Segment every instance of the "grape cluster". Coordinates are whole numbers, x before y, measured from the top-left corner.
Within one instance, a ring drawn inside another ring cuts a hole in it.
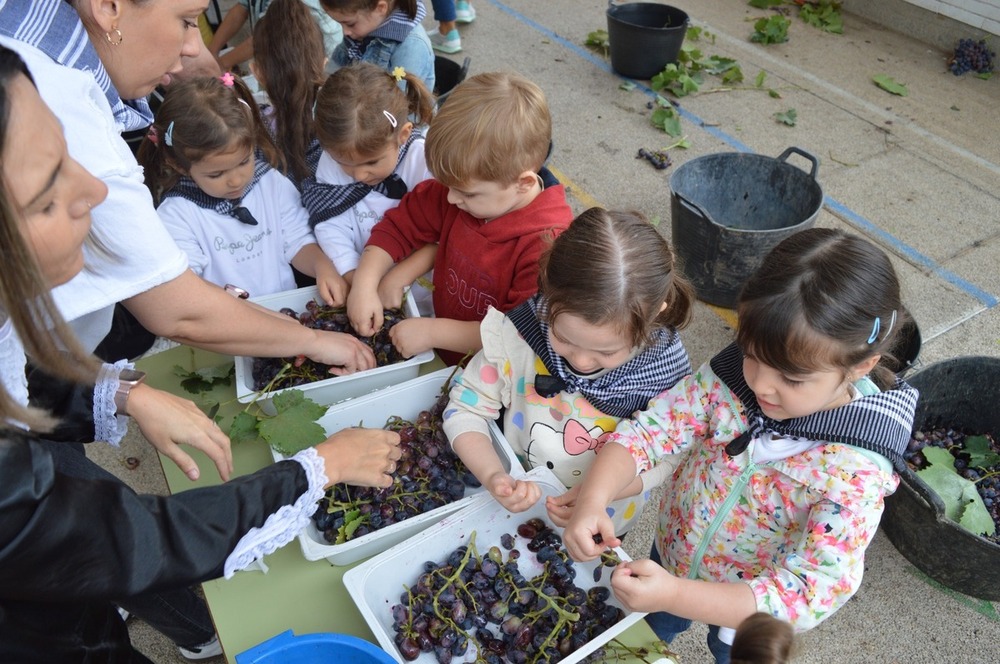
[[[640,148],[637,153],[636,159],[645,159],[658,170],[662,170],[667,168],[673,163],[667,153],[662,151],[650,151],[644,148]]]
[[[985,40],[975,41],[971,39],[961,39],[956,47],[953,55],[949,62],[950,71],[957,76],[970,71],[978,73],[989,73],[993,71],[993,61],[996,54],[989,49]]]
[[[621,608],[609,603],[610,589],[600,585],[584,590],[573,582],[578,571],[563,547],[560,536],[540,518],[533,518],[519,525],[517,531],[536,561],[527,565],[541,570],[529,579],[523,574],[519,563],[526,563],[513,535],[506,533],[500,537],[500,546],[491,546],[484,556],[476,550],[476,532],[471,533],[468,544],[454,549],[443,562],[425,561],[421,575],[400,595],[400,602],[391,607],[396,646],[408,662],[431,652],[439,664],[448,664],[455,658],[462,662],[471,644],[476,650],[476,661],[488,664],[557,662],[574,652],[625,617]],[[602,661],[606,653],[601,648],[587,656],[586,662]]]
[[[1000,544],[1000,463],[987,467],[970,467],[970,457],[964,450],[964,441],[969,437],[983,435],[942,427],[914,432],[904,456],[911,469],[920,470],[926,466],[926,461],[921,452],[927,446],[939,447],[948,450],[954,458],[954,469],[964,478],[975,483],[978,492],[997,527],[997,533],[983,538]],[[1000,447],[990,434],[985,434],[993,451],[1000,455]]]
[[[442,429],[442,413],[448,402],[448,394],[444,390],[431,408],[420,412],[414,423],[395,416],[391,417],[384,428],[399,432],[401,456],[394,471],[392,485],[386,488],[358,487],[340,483],[331,487],[320,501],[313,517],[316,526],[328,543],[340,544],[463,498],[467,487],[477,487],[481,484],[453,452]]]
[[[279,312],[299,321],[304,326],[319,330],[348,333],[369,345],[374,352],[377,366],[384,366],[404,360],[391,341],[389,330],[404,317],[402,311],[397,309],[384,310],[384,323],[381,329],[370,337],[361,337],[353,329],[348,319],[345,307],[334,307],[311,300],[306,305],[306,310],[300,313],[288,307],[282,308]],[[251,371],[254,389],[258,391],[265,389],[274,390],[296,386],[329,378],[330,365],[315,362],[303,356],[289,358],[254,358]]]

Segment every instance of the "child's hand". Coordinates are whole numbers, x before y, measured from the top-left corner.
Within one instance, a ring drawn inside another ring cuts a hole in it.
[[[366,292],[357,288],[352,288],[348,294],[347,303],[347,313],[352,326],[359,335],[366,337],[373,336],[384,324],[384,310],[377,291]]]
[[[660,565],[648,559],[620,563],[613,573],[611,579],[611,587],[619,601],[630,611],[649,612],[668,610],[669,600],[673,594],[672,589],[675,578]]]
[[[412,318],[399,321],[389,330],[389,336],[394,346],[404,358],[409,358],[427,350],[434,348],[433,337],[434,319],[428,318]]]
[[[379,283],[378,292],[379,297],[385,309],[397,309],[402,307],[404,292],[409,283],[397,282],[393,277],[394,271],[391,270]]]
[[[574,504],[573,514],[564,530],[563,537],[564,544],[571,557],[576,561],[585,562],[596,558],[608,548],[620,546],[621,540],[615,536],[613,523],[604,509],[592,511],[581,510]]]
[[[319,295],[330,306],[337,307],[345,305],[350,288],[347,282],[336,270],[332,263],[328,261],[324,264],[318,264],[315,276]]]
[[[484,485],[495,499],[510,512],[522,512],[534,505],[541,496],[541,489],[533,482],[517,480],[504,472],[491,476]]]
[[[549,518],[555,525],[565,528],[570,521],[575,507],[577,495],[579,495],[580,485],[577,485],[559,496],[548,496],[546,499],[546,508]]]

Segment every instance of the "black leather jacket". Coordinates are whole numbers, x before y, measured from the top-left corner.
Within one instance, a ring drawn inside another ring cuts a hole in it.
[[[0,429],[0,663],[131,662],[132,651],[124,625],[109,599],[136,595],[147,591],[195,584],[221,576],[225,560],[242,536],[284,505],[291,504],[308,489],[305,472],[297,462],[281,462],[218,486],[188,490],[169,497],[138,495],[122,483],[83,480],[55,473],[51,456],[26,433]]]

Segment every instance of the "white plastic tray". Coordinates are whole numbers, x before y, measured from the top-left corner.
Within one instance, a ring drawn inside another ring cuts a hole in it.
[[[435,402],[444,383],[453,372],[450,367],[417,378],[402,384],[359,397],[334,406],[318,422],[329,435],[348,426],[383,427],[390,416],[396,415],[412,421],[423,410],[429,409]],[[310,561],[324,559],[335,565],[346,565],[379,553],[417,533],[450,514],[466,506],[478,495],[487,493],[485,489],[467,487],[465,498],[399,522],[341,544],[328,544],[312,521],[298,536],[304,557]],[[524,471],[506,440],[496,426],[491,423],[490,430],[494,446],[505,468],[513,476],[523,475]],[[276,460],[283,458],[279,453],[272,452]]]
[[[291,388],[262,393],[254,390],[252,374],[253,357],[239,356],[235,358],[236,393],[239,402],[248,403],[260,396],[257,403],[267,412],[272,412],[271,399],[287,389],[297,389],[303,391],[307,397],[322,405],[329,405],[418,377],[420,365],[433,360],[435,354],[429,350],[401,362],[343,376],[337,376]],[[318,297],[316,286],[312,286],[251,299],[257,304],[276,311],[288,306],[298,312],[303,311],[307,302]],[[419,317],[419,312],[412,298],[406,298],[405,313],[408,318]]]
[[[343,578],[346,587],[382,648],[400,662],[405,662],[394,641],[391,607],[399,602],[405,585],[412,585],[422,572],[424,561],[442,561],[456,548],[467,543],[472,532],[476,532],[476,547],[482,556],[493,545],[499,546],[501,534],[513,534],[522,553],[519,564],[522,573],[529,578],[540,572],[542,568],[524,546],[524,539],[516,535],[517,526],[533,517],[540,517],[549,523],[544,505],[546,495],[560,495],[566,490],[546,467],[539,467],[525,474],[542,488],[542,497],[530,510],[515,514],[509,512],[487,494],[477,497],[472,504],[452,514],[405,542],[347,571]],[[581,648],[559,661],[568,664],[580,662],[589,654],[640,620],[646,614],[626,611],[624,617]],[[594,582],[593,573],[598,561],[577,564],[576,584],[584,590],[600,585],[610,588],[611,568],[605,569],[600,582]],[[433,653],[422,653],[414,662],[432,664],[437,661]],[[472,661],[472,647],[463,658],[455,658],[455,662]],[[623,550],[616,548],[616,552],[623,561],[631,560]],[[608,602],[624,609],[612,595]],[[562,535],[562,529],[557,527],[556,531]]]

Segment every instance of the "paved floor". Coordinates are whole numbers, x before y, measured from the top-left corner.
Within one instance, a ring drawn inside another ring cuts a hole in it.
[[[554,117],[555,149],[551,165],[570,190],[571,202],[577,211],[593,205],[637,209],[670,227],[668,176],[683,162],[708,153],[737,150],[775,156],[794,145],[819,158],[817,177],[827,198],[817,223],[865,234],[891,254],[902,278],[906,302],[925,338],[919,366],[961,355],[1000,355],[998,317],[1000,238],[1000,77],[985,81],[946,73],[946,51],[932,43],[952,43],[952,34],[917,40],[848,13],[844,16],[844,35],[824,34],[792,16],[788,43],[765,47],[749,42],[753,19],[764,13],[732,0],[678,0],[672,4],[690,13],[693,23],[714,35],[714,42],[702,40],[703,52],[735,58],[745,75],[744,86],[725,90],[710,76],[699,93],[680,100],[683,130],[692,147],[671,152],[675,166],[662,172],[635,158],[638,148],[662,148],[673,141],[648,123],[654,93],[642,85],[626,91],[604,57],[582,46],[589,32],[606,28],[604,3],[593,0],[475,0],[478,21],[460,29],[473,72],[501,69],[520,71],[539,83],[548,95]],[[869,551],[865,581],[856,597],[824,624],[801,637],[799,662],[994,662],[1000,638],[999,606],[942,589],[913,568],[880,532]],[[696,364],[706,360],[731,338],[732,313],[700,304],[684,339]],[[115,456],[103,455],[101,460],[145,491],[164,490],[146,450],[134,437],[121,455],[140,455],[146,475],[138,480]],[[158,636],[139,623],[131,629],[137,644],[158,662],[180,661]],[[703,629],[694,628],[675,642],[684,663],[708,661]],[[897,2],[901,22],[935,22],[939,30],[965,36],[964,30]],[[877,74],[886,74],[909,88],[907,97],[890,95],[871,82]],[[652,531],[638,528],[627,544],[635,555],[647,553]],[[776,122],[773,114],[796,109],[797,123],[793,128]],[[780,99],[752,87],[760,71]]]

